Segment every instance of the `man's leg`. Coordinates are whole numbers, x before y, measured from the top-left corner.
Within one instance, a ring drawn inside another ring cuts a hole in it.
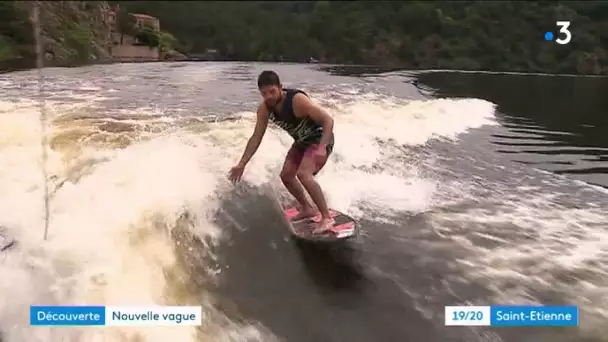
[[[302,186],[296,177],[297,172],[302,160],[304,152],[299,150],[294,143],[287,154],[280,176],[283,183],[289,192],[296,200],[300,204],[300,209],[298,214],[292,218],[292,221],[297,221],[306,218],[315,216],[316,212],[306,197]]]
[[[311,153],[316,146],[310,148],[305,152],[297,171],[297,177],[300,181],[311,197],[311,198],[319,210],[321,215],[322,216],[318,226],[314,229],[313,233],[321,233],[331,228],[333,224],[333,220],[330,215],[328,206],[325,197],[321,188],[314,178],[314,177],[322,168],[325,164],[332,149],[328,149],[328,154],[321,160],[319,160]]]

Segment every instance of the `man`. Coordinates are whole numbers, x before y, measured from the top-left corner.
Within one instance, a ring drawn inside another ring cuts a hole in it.
[[[283,89],[278,75],[272,71],[263,71],[258,78],[258,87],[263,99],[257,111],[257,121],[254,131],[247,144],[245,150],[239,163],[229,171],[229,179],[233,182],[238,182],[241,178],[246,165],[258,149],[266,130],[269,120],[283,129],[294,138],[294,142],[287,154],[280,176],[283,183],[287,189],[300,205],[300,212],[292,221],[297,221],[317,215],[317,212],[307,199],[303,190],[305,188],[322,216],[319,224],[314,228],[313,233],[318,234],[328,231],[332,226],[334,222],[330,215],[326,200],[319,185],[313,177],[322,169],[333,149],[334,142],[333,127],[333,119],[326,111],[313,103],[303,91],[295,89]]]

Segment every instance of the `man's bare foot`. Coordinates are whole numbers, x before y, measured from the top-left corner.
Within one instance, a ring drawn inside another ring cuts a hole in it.
[[[298,214],[297,214],[290,220],[293,222],[301,221],[302,220],[316,216],[318,213],[314,208],[310,207],[306,208],[300,208]]]
[[[331,230],[335,222],[334,219],[327,217],[329,218],[322,218],[315,228],[312,233],[313,235],[322,234],[326,232]]]

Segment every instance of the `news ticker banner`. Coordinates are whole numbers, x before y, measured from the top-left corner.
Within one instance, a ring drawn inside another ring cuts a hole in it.
[[[578,326],[579,322],[579,309],[575,306],[555,306],[533,305],[499,305],[495,306],[445,306],[445,326],[479,326],[502,327],[521,327],[532,326],[536,327],[545,326],[559,327]]]
[[[30,326],[37,326],[200,326],[202,321],[202,306],[147,306],[143,307],[125,306],[30,306]]]
[[[147,306],[143,307],[123,306],[30,306],[30,325],[35,326],[201,326],[203,313],[201,306]],[[545,326],[579,326],[579,309],[575,306],[519,306],[502,305],[498,306],[445,306],[445,326],[481,326],[502,327]]]

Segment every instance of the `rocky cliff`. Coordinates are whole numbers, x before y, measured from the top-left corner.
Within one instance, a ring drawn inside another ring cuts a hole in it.
[[[39,23],[41,32],[45,65],[50,66],[70,66],[111,60],[108,51],[108,47],[111,42],[108,20],[109,4],[105,1],[38,1],[39,11]],[[35,63],[35,49],[32,19],[32,12],[35,2],[31,1],[1,1],[0,6],[0,70],[32,67]]]

